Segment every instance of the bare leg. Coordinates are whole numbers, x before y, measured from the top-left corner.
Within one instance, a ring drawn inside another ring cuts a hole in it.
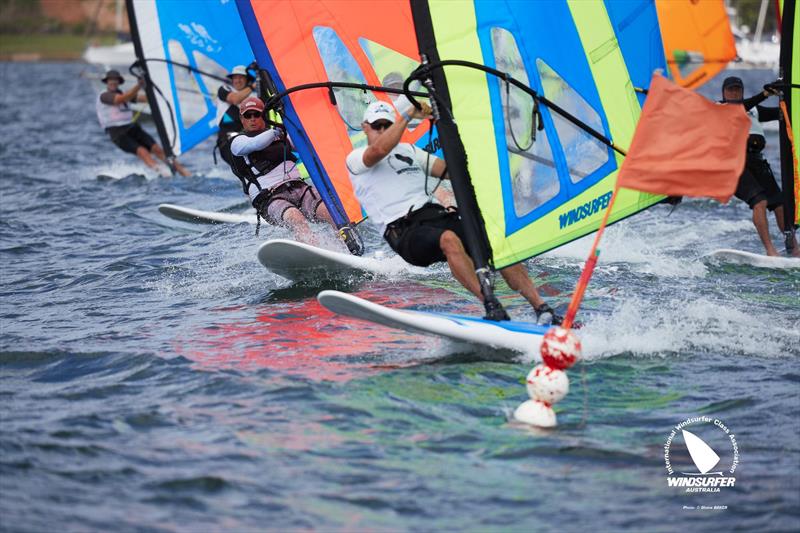
[[[326,205],[324,203],[320,203],[316,209],[315,218],[320,221],[325,222],[335,227],[335,225]]]
[[[180,175],[186,177],[191,176],[191,172],[190,172],[175,158],[173,161],[173,165]]]
[[[777,256],[778,254],[771,240],[769,233],[769,227],[766,215],[766,200],[762,200],[753,207],[752,218],[754,225],[766,251],[766,255],[771,256]]]
[[[161,146],[155,143],[151,148],[152,153],[159,159],[169,166],[171,165],[167,160],[166,156]],[[191,176],[191,173],[176,159],[178,158],[173,158],[172,164],[177,172],[182,176],[186,177]]]
[[[447,230],[442,233],[439,243],[440,247],[446,258],[451,271],[454,276],[462,285],[476,296],[481,302],[483,299],[473,262],[466,252],[460,239],[453,231]]]
[[[292,230],[297,238],[305,242],[315,242],[307,219],[299,209],[293,207],[288,209],[283,213],[282,220],[283,225]]]
[[[150,168],[159,171],[158,165],[151,155],[149,151],[141,146],[137,148],[136,155]]]
[[[778,227],[781,232],[785,230],[783,206],[781,204],[773,211],[776,221]]]
[[[544,302],[532,282],[525,267],[521,264],[517,264],[500,270],[501,274],[511,289],[519,293],[535,308],[541,306]]]

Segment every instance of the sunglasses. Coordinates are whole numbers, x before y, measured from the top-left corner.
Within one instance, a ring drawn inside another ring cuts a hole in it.
[[[261,112],[251,111],[247,112],[242,115],[245,119],[250,119],[261,118],[262,116]]]
[[[372,129],[380,131],[381,130],[388,129],[392,124],[391,122],[385,121],[379,121],[377,122],[369,124]]]

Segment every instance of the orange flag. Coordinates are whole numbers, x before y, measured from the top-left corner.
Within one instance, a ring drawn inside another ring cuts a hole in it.
[[[618,176],[617,186],[646,192],[671,196],[712,197],[725,204],[733,194],[744,167],[750,121],[741,104],[717,104],[694,92],[676,85],[659,74],[654,74],[648,95],[627,156],[624,160]]]

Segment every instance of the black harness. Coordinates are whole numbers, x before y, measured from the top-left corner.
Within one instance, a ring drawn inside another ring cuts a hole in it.
[[[459,216],[455,209],[449,209],[439,204],[427,203],[415,210],[411,207],[407,214],[387,224],[383,237],[394,251],[400,253],[401,245],[404,236],[408,230],[426,223],[441,219]]]

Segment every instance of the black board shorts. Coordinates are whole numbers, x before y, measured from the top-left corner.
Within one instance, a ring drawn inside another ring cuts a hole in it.
[[[437,204],[427,204],[421,208],[413,211],[408,215],[388,224],[383,236],[392,249],[406,261],[412,265],[426,267],[434,263],[447,261],[440,245],[441,235],[448,230],[453,231],[464,242],[465,236],[460,216],[455,209],[449,209]]]
[[[149,151],[157,142],[137,124],[132,124],[124,126],[114,127],[105,129],[110,135],[112,142],[127,153],[136,154],[139,147],[144,147]]]
[[[735,196],[748,204],[751,209],[759,202],[766,200],[768,210],[774,210],[782,204],[782,194],[768,162],[761,153],[748,153],[744,169],[736,189]]]

